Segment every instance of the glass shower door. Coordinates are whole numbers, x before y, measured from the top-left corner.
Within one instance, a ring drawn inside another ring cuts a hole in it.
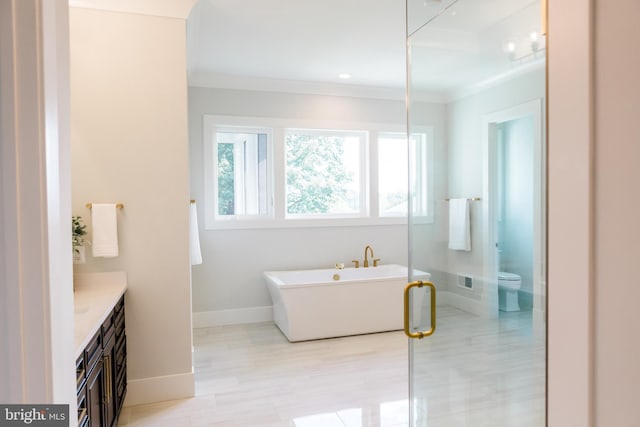
[[[545,141],[546,45],[541,30],[540,1],[500,0],[407,0],[408,109],[410,206],[409,223],[409,248],[410,282],[414,282],[406,301],[410,356],[410,426],[446,427],[457,426],[483,427],[544,426],[546,407],[546,306]]]

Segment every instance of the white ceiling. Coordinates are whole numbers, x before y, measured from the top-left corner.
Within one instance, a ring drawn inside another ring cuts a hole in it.
[[[305,90],[302,85],[315,90],[358,87],[391,89],[394,97],[403,97],[406,77],[405,58],[405,2],[401,0],[198,0],[188,20],[188,60],[190,81],[192,85],[279,90]],[[409,0],[410,19],[409,26],[412,32],[430,19],[428,24],[411,36],[411,83],[417,89],[446,98],[466,87],[514,72],[535,58],[531,55],[529,33],[539,30],[539,0]],[[516,57],[526,59],[510,60],[504,48],[509,40],[517,43]],[[353,76],[347,80],[338,79],[339,73],[348,73]],[[541,50],[535,57],[542,58]]]
[[[492,0],[488,1],[472,0],[449,1],[446,10],[410,37],[411,84],[422,90],[444,92],[451,94],[479,84],[491,82],[500,77],[506,77],[543,64],[545,41],[540,35],[540,0]],[[538,36],[535,47],[531,38],[532,32]],[[506,47],[510,42],[514,51],[509,54]]]
[[[70,0],[70,5],[75,6],[187,19],[187,50],[190,85],[268,90],[336,94],[403,99],[406,76],[405,41],[405,0],[85,0]],[[464,89],[541,64],[543,60],[544,39],[540,43],[540,50],[533,56],[529,34],[540,29],[539,0],[408,0],[410,31],[419,30],[410,37],[411,85],[434,99],[447,99]],[[516,44],[515,60],[509,59],[504,47],[509,40]],[[347,80],[338,79],[339,73],[349,73],[353,76]]]
[[[230,76],[267,79],[287,80],[329,84],[345,84],[338,76],[341,72],[352,74],[349,85],[403,89],[405,80],[405,22],[404,1],[400,0],[271,0],[200,0],[194,8],[188,22],[188,59],[191,81],[216,84]]]

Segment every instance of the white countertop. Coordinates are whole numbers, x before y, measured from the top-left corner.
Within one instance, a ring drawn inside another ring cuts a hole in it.
[[[79,356],[125,292],[127,288],[127,278],[125,272],[107,272],[103,273],[86,273],[74,275],[75,290],[74,295],[74,313],[75,323],[74,330],[75,358]]]

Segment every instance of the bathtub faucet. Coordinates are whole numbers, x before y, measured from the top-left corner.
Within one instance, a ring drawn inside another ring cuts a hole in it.
[[[363,267],[366,268],[370,267],[369,266],[368,254],[370,250],[371,257],[373,260],[374,256],[374,253],[372,247],[369,245],[368,244],[365,248],[364,257]],[[377,266],[377,261],[379,260],[374,260],[374,266]]]

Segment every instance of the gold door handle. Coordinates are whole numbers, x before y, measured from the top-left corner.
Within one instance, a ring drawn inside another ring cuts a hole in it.
[[[103,403],[106,404],[110,403],[112,396],[112,377],[111,358],[110,354],[103,357],[103,362],[104,388],[106,389],[105,393],[103,397]]]
[[[421,339],[431,335],[435,332],[436,326],[436,289],[432,282],[415,281],[410,283],[405,287],[404,294],[404,331],[407,336],[414,339],[416,338]],[[431,328],[426,331],[411,332],[410,327],[410,300],[409,296],[411,288],[417,287],[420,288],[427,285],[431,289],[430,296],[430,302],[431,308],[430,312]]]

